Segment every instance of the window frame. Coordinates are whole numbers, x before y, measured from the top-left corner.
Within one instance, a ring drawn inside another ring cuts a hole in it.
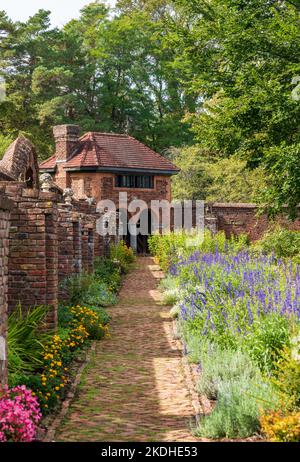
[[[121,189],[154,189],[154,175],[148,174],[149,175],[141,174],[115,174],[115,187]]]

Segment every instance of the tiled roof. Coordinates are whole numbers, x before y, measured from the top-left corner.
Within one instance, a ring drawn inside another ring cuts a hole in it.
[[[65,168],[69,169],[92,168],[114,168],[127,170],[128,169],[138,169],[166,171],[175,173],[180,170],[171,162],[132,137],[127,135],[123,135],[108,133],[89,132],[79,139],[79,143],[70,160],[66,162]],[[56,160],[55,155],[39,165],[42,170],[55,168]]]
[[[49,158],[41,163],[40,164],[39,166],[41,170],[45,169],[54,169],[56,165],[56,156],[54,155]]]

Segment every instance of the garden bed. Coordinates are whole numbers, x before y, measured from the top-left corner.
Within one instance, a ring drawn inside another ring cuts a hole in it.
[[[262,435],[272,441],[298,441],[300,436],[299,422],[300,400],[300,357],[299,353],[300,341],[300,273],[294,246],[292,258],[279,255],[282,248],[286,253],[286,247],[277,242],[277,254],[265,252],[273,238],[268,236],[254,246],[249,245],[245,236],[227,241],[222,233],[214,237],[207,233],[203,242],[199,235],[176,233],[168,236],[153,236],[150,241],[151,250],[164,270],[169,272],[162,283],[166,304],[174,304],[171,313],[176,320],[185,356],[191,364],[192,376],[197,375],[197,388],[202,406],[202,414],[199,419],[196,434],[203,438],[246,441],[261,440]]]
[[[9,388],[4,389],[0,397],[0,441],[19,441],[24,442],[51,437],[51,431],[47,433],[47,428],[53,429],[64,414],[75,392],[82,371],[95,342],[109,336],[109,316],[104,308],[116,304],[118,292],[122,283],[122,277],[130,268],[134,260],[133,252],[122,243],[112,247],[110,258],[96,259],[93,274],[85,273],[71,277],[64,281],[62,288],[67,297],[60,304],[58,310],[58,328],[56,333],[47,331],[44,324],[47,318],[48,307],[36,307],[23,314],[21,306],[10,316],[8,324],[9,376]],[[34,420],[29,416],[32,412]]]

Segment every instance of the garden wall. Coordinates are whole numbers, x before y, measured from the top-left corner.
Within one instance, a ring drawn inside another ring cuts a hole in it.
[[[251,241],[259,240],[274,222],[268,219],[267,215],[257,215],[258,209],[255,204],[231,203],[214,203],[212,204],[207,204],[205,208],[207,217],[214,217],[216,220],[216,227],[218,231],[224,231],[227,237],[231,235],[238,235],[244,233],[248,234]],[[277,219],[276,223],[286,227],[291,230],[296,230],[300,231],[300,220],[298,219],[292,222],[285,216],[283,215]]]
[[[8,268],[9,237],[10,217],[10,211],[13,204],[4,195],[0,193],[0,385],[6,383],[7,373],[7,296]]]

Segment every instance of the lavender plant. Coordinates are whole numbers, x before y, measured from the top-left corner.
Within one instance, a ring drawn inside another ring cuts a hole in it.
[[[292,325],[297,324],[300,318],[300,274],[299,267],[283,261],[275,261],[274,256],[254,255],[247,251],[242,251],[235,254],[224,254],[217,250],[213,253],[202,254],[198,251],[185,259],[181,259],[171,270],[178,280],[183,289],[188,283],[190,290],[180,302],[180,318],[186,332],[208,338],[224,347],[236,348],[241,343],[250,346],[258,336],[260,331],[260,341],[264,347],[264,332],[269,333],[274,340],[268,344],[272,351],[269,355],[271,361],[275,360],[276,350],[281,349],[289,340],[289,331]],[[255,348],[250,349],[254,357],[257,357],[261,367],[266,366],[255,353]],[[247,341],[247,336],[251,336],[251,342]]]
[[[185,245],[185,241],[190,243],[191,237],[181,236],[179,248],[176,249],[176,239],[171,238],[172,253],[168,244],[164,253],[164,243],[168,241],[168,235],[161,238],[155,236],[155,245],[169,268],[168,279],[161,285],[176,295],[176,316],[178,311],[178,330],[184,342],[184,349],[191,362],[198,363],[199,377],[198,391],[217,402],[211,414],[203,419],[197,431],[199,435],[209,437],[244,437],[252,435],[260,429],[260,414],[271,410],[280,409],[279,396],[273,379],[281,374],[283,362],[279,360],[292,344],[292,338],[298,338],[300,331],[300,267],[293,261],[275,254],[259,251],[259,246],[249,246],[245,238],[226,240],[222,233],[216,236],[206,235],[201,245]],[[293,364],[285,383],[294,383],[297,372]]]

